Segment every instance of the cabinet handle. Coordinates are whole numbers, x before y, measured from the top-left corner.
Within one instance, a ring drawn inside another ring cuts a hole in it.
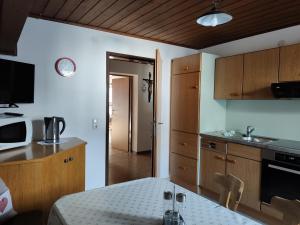
[[[180,143],[180,145],[185,146],[189,145],[187,143],[183,142],[184,143]]]
[[[235,97],[241,96],[237,93],[230,93],[230,96]]]
[[[177,167],[182,170],[186,170],[186,167],[180,166]]]
[[[236,163],[236,160],[228,159],[227,158],[227,162],[234,164]]]
[[[214,143],[209,143],[208,146],[208,148],[216,149],[216,144]]]
[[[217,155],[216,154],[214,158],[220,160],[225,161],[225,158],[221,156]]]
[[[184,70],[188,71],[189,70],[189,66],[186,66],[185,65]]]
[[[64,159],[64,163],[68,163],[70,161],[68,159]]]
[[[197,85],[193,86],[192,85],[192,89],[198,89],[200,87]]]
[[[73,161],[74,159],[74,157],[69,157],[69,161]]]

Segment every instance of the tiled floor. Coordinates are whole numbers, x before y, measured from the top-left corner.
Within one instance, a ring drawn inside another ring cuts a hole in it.
[[[152,171],[151,152],[139,153],[140,154],[133,153],[129,153],[114,149],[111,148],[109,156],[109,172],[108,181],[109,185],[123,182],[146,177],[151,177]]]

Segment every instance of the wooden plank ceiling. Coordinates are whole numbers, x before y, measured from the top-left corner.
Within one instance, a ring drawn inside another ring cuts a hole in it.
[[[223,0],[220,5],[221,9],[226,11],[233,15],[234,19],[230,23],[215,27],[204,27],[196,24],[196,19],[203,13],[211,8],[212,0],[36,0],[35,4],[31,11],[30,16],[88,27],[110,32],[177,45],[198,49],[274,30],[300,24],[300,1],[296,0]]]

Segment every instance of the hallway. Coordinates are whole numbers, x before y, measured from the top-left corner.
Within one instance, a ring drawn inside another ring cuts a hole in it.
[[[139,153],[132,153],[121,151],[116,149],[110,148],[109,157],[109,170],[108,185],[124,182],[131,180],[138,179],[146,177],[151,177],[152,173],[151,168],[152,168],[151,161],[151,153],[150,151]]]

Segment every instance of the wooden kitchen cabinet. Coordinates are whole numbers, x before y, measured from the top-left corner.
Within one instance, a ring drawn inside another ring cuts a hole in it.
[[[214,175],[216,172],[224,174],[226,173],[226,150],[227,148],[226,143],[218,141],[205,138],[201,138],[201,160],[200,164],[201,168],[200,186],[205,189],[209,190],[213,192],[218,193],[219,190],[217,185],[214,180]]]
[[[274,83],[278,82],[279,60],[279,48],[270,49],[251,53],[244,54],[244,69],[243,92],[243,99],[271,99],[273,98],[270,86]]]
[[[285,46],[280,48],[280,61],[279,80],[280,82],[293,81],[300,81],[300,66],[299,62],[300,54],[300,44],[294,44],[296,45]]]
[[[201,54],[193,54],[195,55],[184,56],[186,57],[177,58],[172,60],[172,74],[180,74],[196,72],[201,70]]]
[[[170,164],[171,172],[170,170],[171,179],[173,182],[177,183],[185,183],[188,185],[197,185],[197,179],[198,175],[197,168],[197,160],[182,156],[174,153],[170,153]]]
[[[78,146],[66,151],[62,152],[51,158],[45,163],[44,168],[44,189],[46,193],[49,193],[45,197],[45,211],[49,210],[56,200],[61,196],[82,191],[84,190],[85,178],[85,167],[84,169],[85,161],[85,153],[84,146]]]
[[[9,150],[0,153],[0,176],[9,188],[11,193],[14,207],[17,212],[25,212],[33,210],[43,211],[46,219],[54,202],[64,195],[82,191],[84,191],[85,187],[85,142],[77,138],[69,138],[65,143],[57,145],[41,145],[34,143],[24,147]]]
[[[43,176],[41,171],[42,165],[41,163],[28,163],[24,164],[16,164],[0,165],[0,176],[10,190],[12,198],[14,208],[19,212],[41,209],[42,207],[42,202],[41,198],[42,194],[42,180]],[[22,187],[22,190],[20,191],[19,187]],[[31,182],[34,180],[35,182]]]
[[[218,193],[219,191],[218,185],[216,183],[214,179],[214,174],[218,172],[219,173],[225,174],[226,162],[226,154],[218,152],[212,151],[214,150],[201,149],[201,173],[200,184],[202,188],[209,190],[215,193]]]
[[[174,130],[187,132],[194,133],[199,133],[199,105],[200,97],[199,93],[200,83],[200,75],[198,71],[193,73],[181,74],[176,75],[172,75],[171,80],[171,86],[172,84],[171,93],[171,129]]]
[[[214,99],[242,99],[243,76],[243,55],[236,55],[234,56],[224,57],[216,59],[215,70],[215,82]]]
[[[184,156],[195,159],[198,159],[198,151],[199,135],[195,134],[186,133],[177,131],[171,131],[171,140],[170,147],[171,152]]]
[[[199,136],[200,122],[199,124],[200,114],[200,106],[201,64],[202,54],[195,54],[188,56],[177,58],[172,60],[171,88],[170,99],[171,104],[170,121],[170,177],[172,181],[187,188],[192,191],[197,191],[199,183]]]
[[[261,169],[261,149],[249,146],[232,143],[228,143],[228,153],[226,162],[227,164],[227,174],[231,174],[241,179],[245,184],[243,195],[241,200],[241,204],[249,207],[259,211],[260,209],[260,191]]]
[[[235,156],[227,155],[227,174],[231,174],[239,178],[243,181],[245,185],[243,195],[241,200],[241,204],[257,210],[258,212],[260,209],[260,186],[261,168],[261,164],[260,162],[244,158]]]

